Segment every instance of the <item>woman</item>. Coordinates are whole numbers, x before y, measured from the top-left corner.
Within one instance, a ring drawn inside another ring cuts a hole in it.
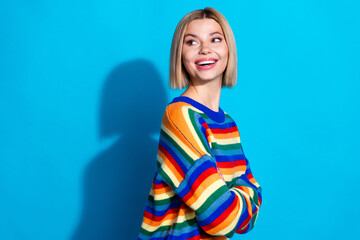
[[[244,155],[241,145],[239,132],[233,119],[219,107],[221,88],[225,86],[230,87],[236,84],[237,70],[237,60],[234,36],[225,18],[216,10],[211,7],[203,10],[197,10],[189,13],[179,22],[172,41],[170,61],[170,87],[181,89],[188,86],[182,95],[175,98],[166,108],[162,121],[157,158],[157,170],[145,210],[143,221],[138,239],[227,239],[235,233],[246,233],[252,229],[257,218],[262,199],[260,186],[252,176],[248,161]]]

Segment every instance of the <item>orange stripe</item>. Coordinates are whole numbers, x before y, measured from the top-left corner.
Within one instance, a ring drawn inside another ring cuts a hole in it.
[[[237,138],[240,136],[235,132],[231,132],[227,133],[213,133],[214,137],[217,139],[226,139]]]
[[[163,119],[164,123],[163,124],[175,135],[182,141],[182,143],[189,147],[192,150],[200,157],[206,153],[202,151],[201,152],[201,148],[198,144],[196,140],[199,137],[196,135],[194,136],[189,127],[193,123],[187,121],[184,116],[184,114],[182,111],[182,107],[176,109],[172,112],[170,108],[168,113],[170,116]],[[179,129],[181,129],[181,133],[180,134]],[[183,137],[186,136],[186,139]],[[176,127],[173,125],[174,123]]]
[[[240,165],[241,166],[236,166],[235,168],[235,172],[247,171],[246,170],[246,166]]]
[[[217,225],[212,229],[211,228],[210,234],[215,234],[223,230],[228,227],[228,226],[232,224],[232,223],[235,219],[237,217],[237,213],[241,210],[239,208],[240,206],[239,201],[236,196],[237,204],[236,202],[236,207],[229,213],[227,218],[221,223]]]
[[[186,204],[182,203],[179,210],[179,216],[183,216],[189,213],[193,212],[195,211],[185,205]]]
[[[246,170],[246,166],[238,166],[234,167],[234,169],[225,168],[224,171],[225,172],[232,171],[232,173],[243,172],[247,171]],[[223,171],[223,169],[220,170]]]
[[[242,186],[237,186],[236,188],[243,190],[243,191],[249,195],[250,195],[250,193],[248,187]]]
[[[165,216],[165,217],[158,221],[156,221],[152,219],[150,219],[145,216],[144,215],[143,222],[145,223],[150,226],[151,226],[155,227],[160,225],[163,221],[176,219],[176,218],[178,214],[176,213],[172,213]]]
[[[236,166],[233,168],[223,168],[219,167],[222,174],[225,175],[232,175],[237,172],[245,172],[246,170],[246,166]]]
[[[253,178],[252,178],[248,180],[250,181],[250,182],[254,184],[258,182]]]
[[[172,191],[171,187],[164,187],[162,188],[158,188],[154,189],[154,191],[155,195],[160,194],[167,193]]]
[[[163,159],[164,163],[170,170],[175,176],[180,183],[183,179],[176,169],[170,162],[171,161],[167,160],[166,156],[160,151],[158,151],[158,155]]]
[[[198,187],[194,193],[190,192],[187,194],[193,194],[186,202],[186,203],[188,206],[192,206],[195,202],[209,186],[213,183],[221,178],[219,174],[213,174],[205,179]],[[207,197],[209,197],[208,195]]]
[[[234,170],[230,168],[220,168],[221,173],[224,175],[233,175],[234,174]]]
[[[178,212],[175,212],[167,214],[165,217],[158,221],[157,221],[153,219],[148,218],[145,216],[144,215],[143,222],[144,222],[150,226],[159,226],[163,221],[173,219],[175,220],[178,216],[184,216],[194,210],[188,208],[187,209],[185,205],[181,205],[181,206]],[[153,216],[152,214],[151,216]]]

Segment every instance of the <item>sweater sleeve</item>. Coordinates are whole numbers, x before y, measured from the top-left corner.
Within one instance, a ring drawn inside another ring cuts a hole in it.
[[[234,183],[231,187],[230,190],[238,194],[238,196],[243,198],[246,200],[247,208],[242,214],[239,220],[240,225],[236,228],[236,233],[246,233],[250,231],[254,227],[262,200],[262,189],[253,176],[250,168],[250,164],[246,158],[246,170],[244,174],[236,178]]]
[[[195,211],[197,221],[199,225],[207,234],[215,236],[224,236],[231,237],[235,232],[240,233],[244,233],[250,231],[254,225],[261,202],[261,188],[252,177],[250,169],[248,164],[245,173],[234,180],[230,189],[217,169],[216,161],[211,151],[206,135],[206,130],[199,120],[202,117],[191,106],[178,106],[171,104],[166,109],[163,118],[160,137],[158,156],[158,161],[159,173],[165,181],[182,200],[186,205]]]

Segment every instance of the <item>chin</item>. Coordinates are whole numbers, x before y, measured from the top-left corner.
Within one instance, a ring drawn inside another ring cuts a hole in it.
[[[198,77],[199,81],[204,82],[217,81],[217,80],[221,81],[222,80],[217,77],[211,77],[201,76],[203,77]]]

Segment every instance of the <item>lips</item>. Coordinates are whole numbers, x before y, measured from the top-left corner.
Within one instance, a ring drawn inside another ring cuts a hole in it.
[[[202,59],[197,59],[195,62],[196,67],[200,69],[205,70],[213,68],[216,64],[218,60],[214,58],[200,58]]]

